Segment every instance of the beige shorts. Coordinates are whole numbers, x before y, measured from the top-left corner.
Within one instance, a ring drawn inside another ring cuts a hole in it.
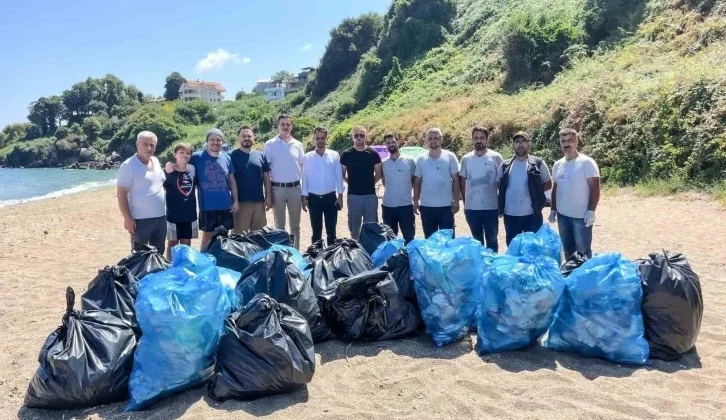
[[[263,202],[239,202],[239,211],[234,214],[234,232],[240,234],[254,230],[261,229],[267,225],[267,222],[265,210]]]

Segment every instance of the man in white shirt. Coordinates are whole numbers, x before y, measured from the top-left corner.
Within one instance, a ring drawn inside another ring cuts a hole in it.
[[[163,187],[165,179],[164,172],[157,158],[153,156],[157,143],[157,136],[149,131],[142,131],[137,136],[136,144],[137,150],[136,154],[121,164],[117,176],[117,197],[120,210],[124,218],[124,227],[129,233],[131,237],[132,250],[140,250],[143,246],[152,245],[163,255],[165,250],[166,226],[165,191]]]
[[[552,183],[547,164],[541,159],[528,153],[531,147],[530,135],[525,132],[516,132],[512,139],[515,156],[502,164],[499,169],[499,213],[503,214],[507,246],[518,235],[525,232],[535,232],[540,229],[543,224],[542,210],[546,205],[546,199],[545,192],[551,189]]]
[[[324,127],[315,127],[314,134],[315,150],[307,153],[304,158],[302,177],[302,209],[307,212],[309,210],[312,232],[311,244],[318,241],[322,238],[323,218],[325,226],[327,244],[335,243],[336,237],[337,213],[342,209],[344,188],[342,170],[339,154],[326,148],[328,132]]]
[[[427,140],[429,151],[418,159],[416,163],[415,172],[413,208],[415,214],[419,214],[419,207],[421,212],[421,219],[425,237],[429,237],[438,230],[447,229],[455,230],[454,216],[459,210],[460,191],[459,172],[459,163],[457,157],[451,152],[441,148],[442,134],[440,128],[432,128],[427,131]]]
[[[394,133],[386,133],[384,137],[384,142],[390,154],[388,159],[382,161],[382,179],[385,189],[382,204],[382,213],[383,223],[390,227],[397,236],[399,232],[399,227],[406,244],[413,240],[415,235],[415,216],[413,210],[412,191],[415,169],[415,161],[400,154],[398,141]]]
[[[285,230],[286,218],[285,212],[287,208],[290,220],[290,228],[288,232],[292,235],[295,249],[299,247],[301,204],[301,178],[303,161],[305,153],[302,143],[292,137],[291,133],[293,125],[290,115],[283,114],[278,117],[278,136],[269,140],[265,143],[263,152],[270,166],[270,173],[272,189],[273,211],[276,228]]]
[[[461,194],[464,200],[466,221],[474,238],[496,253],[498,249],[498,227],[499,221],[497,188],[498,170],[503,161],[500,154],[487,148],[488,144],[489,130],[482,126],[477,126],[472,129],[472,142],[475,149],[463,156],[459,173],[461,186]]]
[[[560,145],[565,156],[553,165],[553,187],[549,220],[552,224],[558,219],[558,227],[562,242],[565,260],[577,252],[591,257],[592,229],[596,219],[595,213],[600,197],[600,178],[598,166],[594,160],[588,156],[578,152],[579,134],[573,129],[566,128],[560,132]]]

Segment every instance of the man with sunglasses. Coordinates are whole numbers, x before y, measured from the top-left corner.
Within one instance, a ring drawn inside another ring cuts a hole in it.
[[[362,223],[373,222],[378,222],[378,199],[376,194],[375,185],[381,178],[381,158],[375,150],[366,146],[367,130],[361,126],[357,126],[352,130],[353,146],[342,153],[340,159],[343,177],[348,184],[347,206],[348,210],[348,224],[351,237],[358,240]]]

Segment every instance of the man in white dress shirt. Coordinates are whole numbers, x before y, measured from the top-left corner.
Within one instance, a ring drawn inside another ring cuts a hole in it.
[[[315,150],[305,154],[303,163],[302,182],[302,209],[307,212],[309,210],[312,232],[312,244],[322,239],[323,218],[325,226],[327,244],[333,243],[336,239],[337,212],[343,208],[343,195],[344,189],[342,171],[339,154],[332,150],[327,150],[327,130],[322,127],[315,127],[314,134]]]
[[[272,189],[273,211],[276,228],[285,230],[286,218],[286,208],[290,219],[290,227],[289,232],[293,237],[294,247],[299,248],[301,204],[301,179],[303,159],[305,154],[302,143],[292,137],[291,133],[293,125],[290,115],[283,114],[278,117],[278,136],[269,140],[265,143],[263,152],[270,166],[270,173]]]

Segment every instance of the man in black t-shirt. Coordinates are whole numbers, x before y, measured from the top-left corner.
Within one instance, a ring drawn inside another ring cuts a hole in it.
[[[166,174],[164,185],[166,196],[167,237],[166,258],[171,260],[171,248],[178,244],[191,245],[191,240],[198,237],[195,185],[195,166],[188,164],[193,151],[190,145],[183,143],[179,143],[173,149],[175,160],[172,172]]]
[[[266,158],[260,150],[251,150],[255,140],[253,131],[250,126],[244,125],[238,131],[239,148],[232,151],[230,155],[235,171],[234,175],[238,190],[239,210],[234,216],[235,232],[241,234],[253,230],[261,229],[267,225],[266,212],[272,207],[270,167]]]
[[[340,158],[344,179],[348,184],[347,206],[348,210],[348,224],[350,232],[352,238],[358,240],[362,223],[373,222],[378,222],[378,200],[375,189],[375,184],[382,178],[381,159],[377,152],[371,148],[366,146],[367,130],[361,126],[356,126],[352,132],[353,146],[342,153]]]

